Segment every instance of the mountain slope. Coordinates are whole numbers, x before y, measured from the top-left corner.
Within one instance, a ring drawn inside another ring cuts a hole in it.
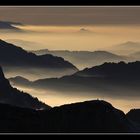
[[[26,52],[26,51],[19,47],[15,46],[12,44],[10,44],[1,40],[0,41],[0,62],[3,64],[13,65],[17,65],[21,66],[24,65],[29,66],[29,65],[41,67],[52,67],[56,68],[55,67],[61,68],[65,67],[63,68],[75,68],[74,66],[67,61],[64,61],[64,59],[60,57],[55,57],[51,55],[36,56],[35,54]]]
[[[126,115],[129,119],[136,123],[140,125],[140,109],[131,109]]]
[[[88,101],[80,103],[76,103],[53,108],[49,110],[38,111],[27,109],[21,109],[16,107],[5,105],[0,104],[0,111],[2,111],[2,114],[0,116],[0,132],[17,132],[15,133],[21,132],[19,133],[28,132],[33,133],[38,132],[43,133],[104,133],[102,132],[107,133],[116,132],[114,133],[123,132],[127,132],[125,133],[132,132],[137,132],[135,129],[135,125],[132,124],[127,118],[123,112],[115,108],[110,104],[108,102],[96,100],[92,100],[94,101]]]
[[[65,51],[57,50],[52,51],[50,50],[47,49],[43,50],[33,51],[34,53],[38,55],[47,54],[51,54],[57,56],[62,57],[67,60],[71,62],[77,66],[77,67],[81,69],[81,68],[90,67],[97,65],[103,64],[105,62],[117,62],[125,60],[127,61],[127,59],[125,57],[121,56],[105,51],[96,51],[92,52],[88,51],[67,51],[63,50]]]
[[[43,76],[47,77],[47,75],[53,76],[54,74],[54,77],[61,76],[66,73],[67,74],[71,74],[77,71],[78,70],[74,65],[60,57],[56,57],[52,55],[50,55],[36,56],[35,54],[31,53],[29,53],[21,48],[3,41],[4,40],[0,40],[0,63],[2,67],[3,65],[4,71],[6,74],[6,76],[8,72],[13,74],[15,72],[17,73],[14,75],[10,75],[10,77],[12,76],[19,75],[24,76],[24,72],[26,75],[26,76],[32,74],[31,78],[32,77],[35,75],[37,77],[42,74],[42,78]],[[26,70],[27,68],[28,70],[28,71]],[[15,70],[16,68],[16,72]]]
[[[105,63],[102,65],[96,66],[91,68],[87,68],[72,75],[66,76],[64,76],[60,78],[52,78],[42,79],[31,82],[32,81],[25,82],[23,83],[20,79],[17,83],[16,79],[10,79],[11,83],[16,85],[18,86],[22,86],[30,88],[46,90],[53,90],[63,92],[64,94],[71,93],[81,94],[82,93],[86,94],[95,95],[98,93],[97,95],[103,95],[106,97],[114,97],[118,98],[120,97],[135,98],[139,98],[140,82],[140,77],[139,73],[140,69],[140,62],[136,61],[138,62],[126,63],[122,62],[118,63]]]
[[[131,77],[130,76],[134,77],[135,76],[139,76],[140,66],[140,62],[138,61],[134,62],[126,63],[125,62],[113,63],[105,63],[102,65],[93,67],[88,69],[88,68],[85,69],[76,73],[75,75],[80,75],[80,76],[84,75],[91,76],[110,76],[108,77],[113,76],[113,77],[118,76],[127,76]]]
[[[12,87],[7,79],[5,79],[2,69],[0,67],[0,103],[10,104],[16,106],[22,107],[25,108],[40,109],[47,108],[49,109],[50,107],[41,102],[36,98],[35,98],[28,94],[23,92],[21,92],[15,88]]]
[[[61,106],[60,107],[52,108],[52,110],[50,110],[50,121],[46,122],[46,124],[49,122],[54,122],[53,124],[51,123],[48,124],[51,124],[49,125],[54,127],[56,132],[92,132],[98,132],[96,133],[101,132],[126,132],[133,131],[133,127],[130,126],[133,126],[126,118],[124,113],[121,111],[116,109],[110,104],[104,101],[94,100],[95,101],[90,101]],[[54,119],[53,116],[56,116]],[[59,122],[57,123],[55,124],[55,122]]]

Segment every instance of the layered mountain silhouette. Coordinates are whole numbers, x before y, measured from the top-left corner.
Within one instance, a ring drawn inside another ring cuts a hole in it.
[[[115,108],[109,103],[104,101],[94,100],[92,101],[88,101],[84,102],[65,105],[58,107],[51,108],[50,110],[37,110],[25,109],[12,106],[8,105],[0,104],[1,115],[0,116],[0,132],[6,132],[13,133],[11,132],[22,133],[29,133],[27,132],[33,133],[37,132],[44,133],[113,133],[111,132],[117,133],[122,132],[128,133],[132,132],[137,132],[137,130],[134,124],[130,121],[122,111]]]
[[[96,100],[70,104],[52,108],[38,101],[38,99],[31,97],[29,94],[21,92],[11,87],[7,79],[5,79],[4,74],[0,68],[0,111],[2,112],[0,116],[0,133],[6,133],[4,132],[11,133],[34,133],[38,132],[43,133],[113,133],[127,133],[140,132],[140,130],[137,123],[133,121],[130,117],[125,115],[122,111],[115,108],[109,103],[101,100]],[[20,77],[16,78],[25,82],[30,82]]]
[[[29,85],[31,84],[29,83],[33,81],[30,81],[29,80],[20,76],[16,76],[16,77],[9,78],[10,82],[14,83],[12,84],[15,85],[13,84],[17,85],[18,85],[18,84],[22,86],[23,85]]]
[[[137,62],[126,63],[122,62],[116,63],[105,63],[101,65],[90,68],[87,68],[72,75],[66,76],[64,76],[60,78],[50,78],[37,80],[32,82],[30,81],[24,80],[24,83],[22,78],[14,78],[10,79],[11,83],[20,86],[24,86],[29,88],[42,89],[48,90],[47,89],[59,91],[64,92],[65,95],[68,92],[76,92],[77,94],[82,92],[90,94],[98,93],[98,95],[110,96],[114,97],[139,97],[140,84],[140,77],[139,73],[140,69],[140,61],[135,61]]]
[[[139,126],[140,126],[140,109],[132,109],[125,115],[127,115],[127,119],[128,118]]]
[[[79,70],[74,66],[74,65],[69,62],[64,60],[63,58],[54,56],[49,54],[38,56],[32,53],[30,53],[26,51],[21,48],[14,45],[6,42],[2,40],[0,40],[0,63],[2,67],[3,67],[6,74],[8,73],[6,72],[12,73],[13,72],[17,73],[14,75],[18,75],[18,72],[22,76],[27,73],[27,75],[26,76],[31,74],[33,75],[32,78],[35,75],[39,76],[39,75],[43,77],[49,75],[49,76],[54,75],[54,77],[61,76],[67,74],[71,74]],[[27,69],[29,70],[26,70]]]
[[[33,51],[35,54],[40,55],[47,54],[51,54],[57,56],[62,57],[67,60],[71,62],[77,66],[77,67],[81,69],[82,67],[82,69],[86,67],[90,67],[102,64],[105,62],[115,62],[124,61],[126,60],[127,62],[127,58],[123,57],[125,56],[121,56],[105,51],[96,51],[92,52],[88,51],[74,51],[52,50],[53,51],[47,49],[43,50]]]
[[[51,108],[47,105],[41,102],[36,98],[35,98],[28,94],[20,91],[15,88],[12,87],[9,82],[4,76],[2,69],[0,67],[0,103],[14,105],[12,106],[16,106],[24,108],[39,109],[47,109]]]

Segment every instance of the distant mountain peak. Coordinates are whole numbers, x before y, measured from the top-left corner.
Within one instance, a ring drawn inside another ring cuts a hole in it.
[[[139,47],[140,46],[140,42],[129,41],[122,43],[117,45],[117,46],[128,47],[133,47],[131,48],[135,47]]]
[[[21,76],[15,76],[17,77],[13,77],[9,78],[9,80],[16,79],[18,81],[22,81],[31,82],[29,80]]]
[[[138,44],[140,42],[128,41],[123,44]]]
[[[83,28],[80,29],[80,32],[90,32],[88,29],[83,27]]]

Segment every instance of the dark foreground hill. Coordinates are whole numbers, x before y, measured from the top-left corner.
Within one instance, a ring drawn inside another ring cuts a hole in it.
[[[132,120],[134,122],[140,125],[140,109],[132,109],[126,114],[128,118]]]
[[[33,132],[48,133],[48,132],[55,133],[100,133],[102,132],[107,133],[116,132],[114,133],[123,132],[137,132],[135,125],[132,124],[127,118],[123,112],[115,108],[110,104],[104,101],[95,100],[93,101],[88,101],[80,103],[76,103],[53,108],[49,110],[43,110],[37,111],[29,109],[25,109],[11,106],[2,104],[0,104],[0,113],[1,111],[0,120],[0,132],[15,132],[26,133],[30,132],[35,133]]]
[[[45,108],[49,109],[50,107],[45,104],[41,102],[36,98],[35,98],[28,94],[20,91],[15,88],[12,87],[9,82],[4,76],[2,69],[0,67],[0,103],[8,104],[21,107],[25,108],[38,109],[47,109]]]

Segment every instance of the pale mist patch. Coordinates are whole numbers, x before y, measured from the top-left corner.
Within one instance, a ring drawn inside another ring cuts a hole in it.
[[[58,77],[57,78],[61,77],[65,75],[70,75],[76,72],[74,71],[76,70],[70,69],[54,69],[46,68],[48,69],[44,68],[46,69],[42,68],[37,68],[21,67],[4,67],[3,70],[5,74],[6,78],[14,77],[19,76],[21,76],[32,81],[40,79],[49,78],[54,78]]]
[[[90,95],[88,93],[80,94],[75,92],[74,94],[69,92],[69,94],[63,94],[63,93],[51,90],[43,90],[24,87],[20,86],[16,86],[19,90],[30,93],[32,96],[36,97],[40,100],[53,107],[62,105],[67,104],[69,104],[79,102],[90,100],[104,100],[111,103],[111,104],[117,108],[123,110],[126,114],[130,109],[135,108],[140,108],[140,106],[139,99],[117,98],[110,97],[103,95],[101,95],[97,93]]]

